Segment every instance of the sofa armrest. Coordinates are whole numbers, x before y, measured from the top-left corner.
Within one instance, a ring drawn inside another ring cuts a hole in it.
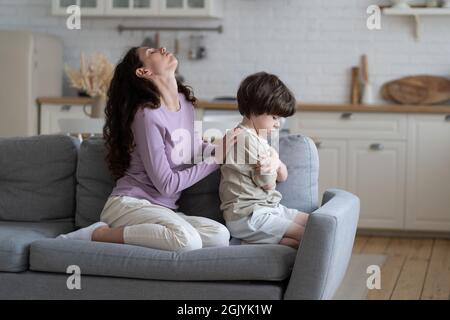
[[[351,257],[359,216],[360,202],[358,197],[346,191],[335,189],[330,189],[325,192],[322,206],[310,215],[296,258],[290,279],[283,299],[332,299],[343,279]]]

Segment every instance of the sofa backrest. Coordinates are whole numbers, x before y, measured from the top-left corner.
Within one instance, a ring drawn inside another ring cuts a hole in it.
[[[290,208],[294,208],[309,213],[315,211],[319,206],[318,182],[319,176],[319,159],[317,147],[311,138],[298,134],[285,136],[280,138],[280,158],[286,165],[288,169],[288,178],[285,182],[277,184],[277,190],[281,192],[283,196],[281,203]]]
[[[316,146],[310,138],[299,135],[282,136],[279,143],[280,159],[288,166],[289,176],[287,181],[279,184],[277,188],[283,195],[282,204],[306,212],[312,212],[318,208],[318,178],[319,162]],[[83,227],[99,221],[101,212],[114,186],[113,180],[107,168],[105,160],[106,151],[104,145],[104,140],[100,138],[91,138],[83,142],[80,148],[77,175],[78,184],[77,191],[76,226]],[[184,191],[178,203],[180,211],[188,215],[204,216],[220,222],[224,222],[220,209],[220,200],[218,192],[220,179],[220,169]]]
[[[73,219],[75,210],[75,191],[76,181],[75,176],[79,141],[71,137],[62,135],[43,135],[34,137],[12,138],[0,138],[0,221],[36,222],[67,219]]]
[[[75,223],[77,227],[85,227],[100,220],[100,215],[106,202],[114,187],[114,181],[108,169],[105,159],[106,153],[106,149],[104,145],[105,141],[101,138],[91,138],[82,142],[79,152],[77,172],[76,177],[77,177],[76,200],[77,205],[76,208]]]

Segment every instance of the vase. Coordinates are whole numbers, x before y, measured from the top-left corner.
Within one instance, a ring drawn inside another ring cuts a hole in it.
[[[408,0],[391,0],[393,9],[394,8],[398,8],[401,9],[410,8],[409,3],[408,5]]]
[[[370,105],[374,103],[374,98],[373,94],[372,85],[369,83],[364,83],[363,88],[362,99],[362,104],[366,105]]]
[[[85,109],[85,107],[83,110],[86,115],[92,118],[104,118],[105,116],[106,101],[106,97],[98,96],[92,98],[93,100],[91,107],[91,113],[88,113]]]
[[[430,8],[434,8],[439,7],[439,1],[437,0],[427,0],[426,2],[426,6]]]

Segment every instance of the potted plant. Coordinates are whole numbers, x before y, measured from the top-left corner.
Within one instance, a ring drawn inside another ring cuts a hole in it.
[[[72,87],[86,93],[93,98],[91,113],[89,116],[93,118],[100,118],[104,117],[104,110],[106,106],[106,102],[107,92],[113,75],[114,67],[103,53],[94,53],[91,57],[86,59],[84,53],[81,53],[80,69],[79,70],[72,68],[67,65],[65,67],[65,72],[71,83]]]

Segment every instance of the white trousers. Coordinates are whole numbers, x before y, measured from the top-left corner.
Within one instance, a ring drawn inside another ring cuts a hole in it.
[[[147,200],[126,196],[112,196],[108,198],[100,217],[101,221],[113,228],[124,227],[124,242],[127,244],[147,247],[162,250],[182,252],[199,249],[205,247],[220,247],[229,246],[230,234],[227,228],[220,223],[205,217],[188,216],[159,205],[153,204]]]

